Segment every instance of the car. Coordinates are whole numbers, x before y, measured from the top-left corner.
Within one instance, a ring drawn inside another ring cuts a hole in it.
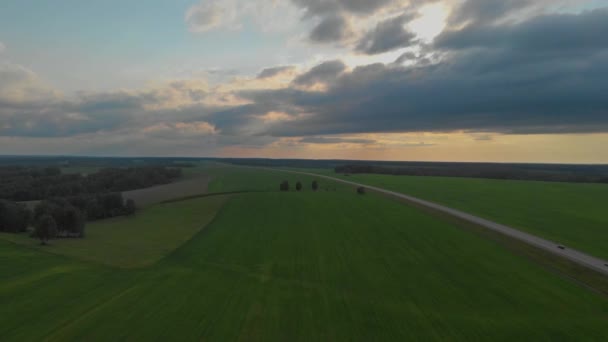
[[[567,248],[566,247],[562,245],[559,245],[556,247],[563,250]]]

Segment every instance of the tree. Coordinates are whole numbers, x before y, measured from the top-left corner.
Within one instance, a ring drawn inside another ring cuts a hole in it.
[[[318,183],[315,179],[312,183],[312,189],[313,191],[317,191],[319,187]]]
[[[125,211],[126,215],[132,215],[134,214],[136,210],[136,206],[134,200],[129,198],[129,199],[126,200],[125,205]]]
[[[34,234],[41,241],[41,245],[46,245],[49,239],[53,238],[55,235],[57,226],[55,221],[53,217],[47,214],[45,214],[40,217],[36,223]]]
[[[5,200],[0,200],[0,231],[17,233],[26,231],[29,221],[31,213],[24,205],[17,203]]]
[[[302,189],[302,184],[299,180],[296,184],[296,189],[297,191],[301,191]]]
[[[361,195],[365,194],[365,188],[363,187],[358,187],[357,189],[357,193]]]
[[[84,236],[85,220],[84,215],[76,208],[70,205],[65,211],[65,225],[63,228],[69,236],[82,238]]]
[[[280,185],[280,191],[289,191],[289,182],[285,180],[286,181],[283,181]]]

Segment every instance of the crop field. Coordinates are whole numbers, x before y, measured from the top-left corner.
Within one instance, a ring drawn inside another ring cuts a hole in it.
[[[107,258],[129,260],[130,256],[109,257],[138,243],[150,230],[159,232],[149,240],[171,239],[171,232],[179,226],[197,222],[196,227],[155,257],[157,261],[126,270],[119,262],[91,262],[82,254],[53,254],[42,248],[18,244],[0,239],[0,303],[0,341],[43,340],[251,340],[255,341],[374,340],[602,340],[608,335],[608,299],[512,254],[498,244],[405,205],[373,194],[356,195],[352,188],[320,182],[330,191],[311,192],[309,183],[312,178],[255,170],[219,167],[212,173],[211,192],[252,191],[228,196],[214,196],[149,207],[136,216],[122,221],[107,221],[89,230],[112,229],[134,237],[115,248],[99,248],[96,253],[107,253]],[[278,193],[278,183],[284,179],[306,183],[303,192]]]
[[[76,258],[124,268],[139,267],[154,263],[188,240],[212,220],[227,198],[226,196],[215,196],[187,201],[157,205],[137,213],[131,217],[120,217],[88,223],[86,230],[86,237],[82,239],[61,239],[55,240],[48,246],[40,246],[38,240],[31,238],[24,234],[0,234],[0,239],[6,240],[29,247],[43,250],[47,252],[71,256]]]
[[[303,171],[321,174],[401,192],[458,209],[504,224],[508,225],[603,258],[608,260],[608,211],[605,206],[608,201],[608,184],[593,184],[481,179],[446,177],[426,177],[359,174],[346,176],[323,169],[307,169]]]
[[[144,207],[159,203],[179,197],[185,197],[206,194],[209,181],[209,177],[204,175],[199,175],[196,177],[190,177],[170,183],[136,190],[126,191],[122,193],[125,199],[133,199],[138,207]]]

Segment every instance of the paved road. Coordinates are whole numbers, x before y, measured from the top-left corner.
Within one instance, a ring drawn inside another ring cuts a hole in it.
[[[563,249],[558,248],[558,243],[538,237],[504,225],[485,219],[454,209],[438,204],[404,194],[376,187],[327,176],[304,172],[289,170],[280,170],[280,171],[300,174],[329,179],[338,182],[355,186],[364,186],[366,189],[396,197],[452,216],[478,225],[491,230],[498,232],[559,256],[591,269],[598,271],[608,276],[608,261],[597,258],[571,248],[567,247]],[[279,170],[277,169],[268,169],[271,170]]]

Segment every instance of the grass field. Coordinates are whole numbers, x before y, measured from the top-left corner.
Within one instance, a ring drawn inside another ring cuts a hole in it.
[[[282,193],[274,191],[280,180],[305,177],[277,175],[266,171],[233,169],[210,185],[217,191],[240,189],[230,179],[240,178],[250,191],[271,187],[274,192],[257,192],[232,195],[211,223],[160,261],[143,268],[125,269],[84,262],[81,255],[68,258],[0,240],[0,279],[0,318],[0,341],[40,340],[258,340],[262,341],[369,340],[604,340],[608,333],[608,300],[503,249],[500,245],[397,202],[372,194],[357,196],[349,187],[338,187],[336,191]],[[162,227],[171,229],[175,225],[160,218],[174,211],[156,212],[168,206],[150,207],[133,219],[128,226]],[[207,208],[209,197],[173,203],[193,217]]]
[[[60,239],[52,241],[49,246],[40,246],[38,241],[29,237],[25,234],[0,234],[0,238],[32,248],[37,248],[49,252],[120,267],[140,267],[154,263],[188,240],[213,219],[227,198],[226,196],[215,196],[188,201],[157,205],[139,212],[134,217],[121,217],[88,223],[86,229],[86,237],[82,239]]]
[[[608,201],[608,184],[590,184],[480,179],[445,177],[426,177],[359,174],[346,176],[328,170],[311,169],[303,171],[322,174],[351,181],[380,187],[401,192],[424,199],[439,203],[508,225],[603,258],[608,260],[608,211],[605,206]]]

